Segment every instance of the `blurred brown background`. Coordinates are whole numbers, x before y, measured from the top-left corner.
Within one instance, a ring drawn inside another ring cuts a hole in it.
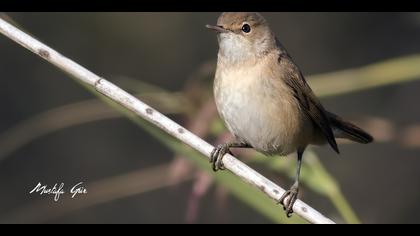
[[[191,189],[197,182],[191,180],[139,194],[133,194],[53,215],[61,208],[72,208],[77,200],[64,201],[69,195],[62,196],[63,201],[53,202],[51,198],[27,193],[39,182],[51,185],[63,182],[68,187],[81,181],[88,185],[107,178],[172,162],[175,155],[144,131],[125,118],[99,120],[58,130],[31,141],[0,160],[0,223],[252,223],[269,223],[272,222],[245,204],[214,186],[210,186],[197,205],[191,202]],[[43,42],[101,76],[115,82],[123,75],[153,84],[169,91],[180,91],[197,68],[216,59],[217,43],[215,35],[204,28],[204,24],[215,22],[220,13],[7,13],[18,25]],[[315,149],[326,168],[336,179],[350,204],[363,223],[420,223],[420,188],[419,130],[420,110],[417,105],[420,98],[420,81],[412,81],[321,99],[328,109],[351,119],[360,120],[375,117],[378,127],[366,127],[382,137],[372,145],[341,145],[341,155],[338,157],[326,147]],[[281,41],[306,75],[310,75],[358,67],[383,60],[420,53],[420,13],[264,13],[267,19]],[[21,122],[42,112],[95,97],[53,66],[1,35],[0,40],[0,106],[2,110],[0,120],[0,134],[7,132]],[[337,214],[329,202],[309,191],[304,191],[303,200],[322,212],[334,218]],[[179,122],[185,122],[181,116],[170,116]],[[286,181],[280,184],[285,187],[290,183]],[[192,205],[199,208],[195,211],[190,209]],[[190,211],[196,212],[194,216],[188,215]],[[83,199],[95,194],[90,192]],[[278,206],[279,215],[283,213]]]

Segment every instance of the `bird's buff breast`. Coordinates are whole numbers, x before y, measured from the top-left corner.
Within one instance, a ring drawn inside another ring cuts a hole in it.
[[[231,133],[235,135],[239,140],[247,142],[257,150],[266,154],[275,154],[286,155],[295,151],[298,146],[303,145],[307,140],[302,134],[308,132],[303,132],[307,125],[305,120],[301,115],[298,105],[290,90],[279,78],[275,78],[270,71],[263,71],[258,65],[248,69],[221,69],[218,65],[214,86],[215,101],[220,115]]]

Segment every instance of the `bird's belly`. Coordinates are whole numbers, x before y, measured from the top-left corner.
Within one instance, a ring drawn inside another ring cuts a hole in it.
[[[244,141],[252,146],[257,150],[266,154],[275,154],[286,155],[294,151],[305,142],[304,131],[305,121],[301,116],[299,108],[290,92],[272,84],[263,83],[250,79],[243,78],[235,83],[223,83],[228,81],[221,82],[219,88],[215,89],[216,104],[219,112],[230,132],[234,134],[239,140]],[[310,130],[305,131],[310,133]]]

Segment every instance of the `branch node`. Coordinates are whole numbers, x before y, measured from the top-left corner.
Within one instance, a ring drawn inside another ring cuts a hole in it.
[[[49,51],[42,48],[41,47],[38,51],[38,55],[45,59],[49,59],[50,55],[50,53],[48,52]]]
[[[146,108],[145,110],[148,115],[153,115],[153,111],[154,113],[153,109],[149,108]]]
[[[103,80],[105,79],[101,78],[97,80],[96,80],[94,84],[94,88],[97,89],[98,85],[101,84],[102,80]]]

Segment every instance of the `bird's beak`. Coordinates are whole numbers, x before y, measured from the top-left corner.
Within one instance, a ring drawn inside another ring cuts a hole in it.
[[[207,24],[206,27],[207,28],[215,31],[219,33],[226,33],[230,31],[226,29],[221,26],[215,26]]]

